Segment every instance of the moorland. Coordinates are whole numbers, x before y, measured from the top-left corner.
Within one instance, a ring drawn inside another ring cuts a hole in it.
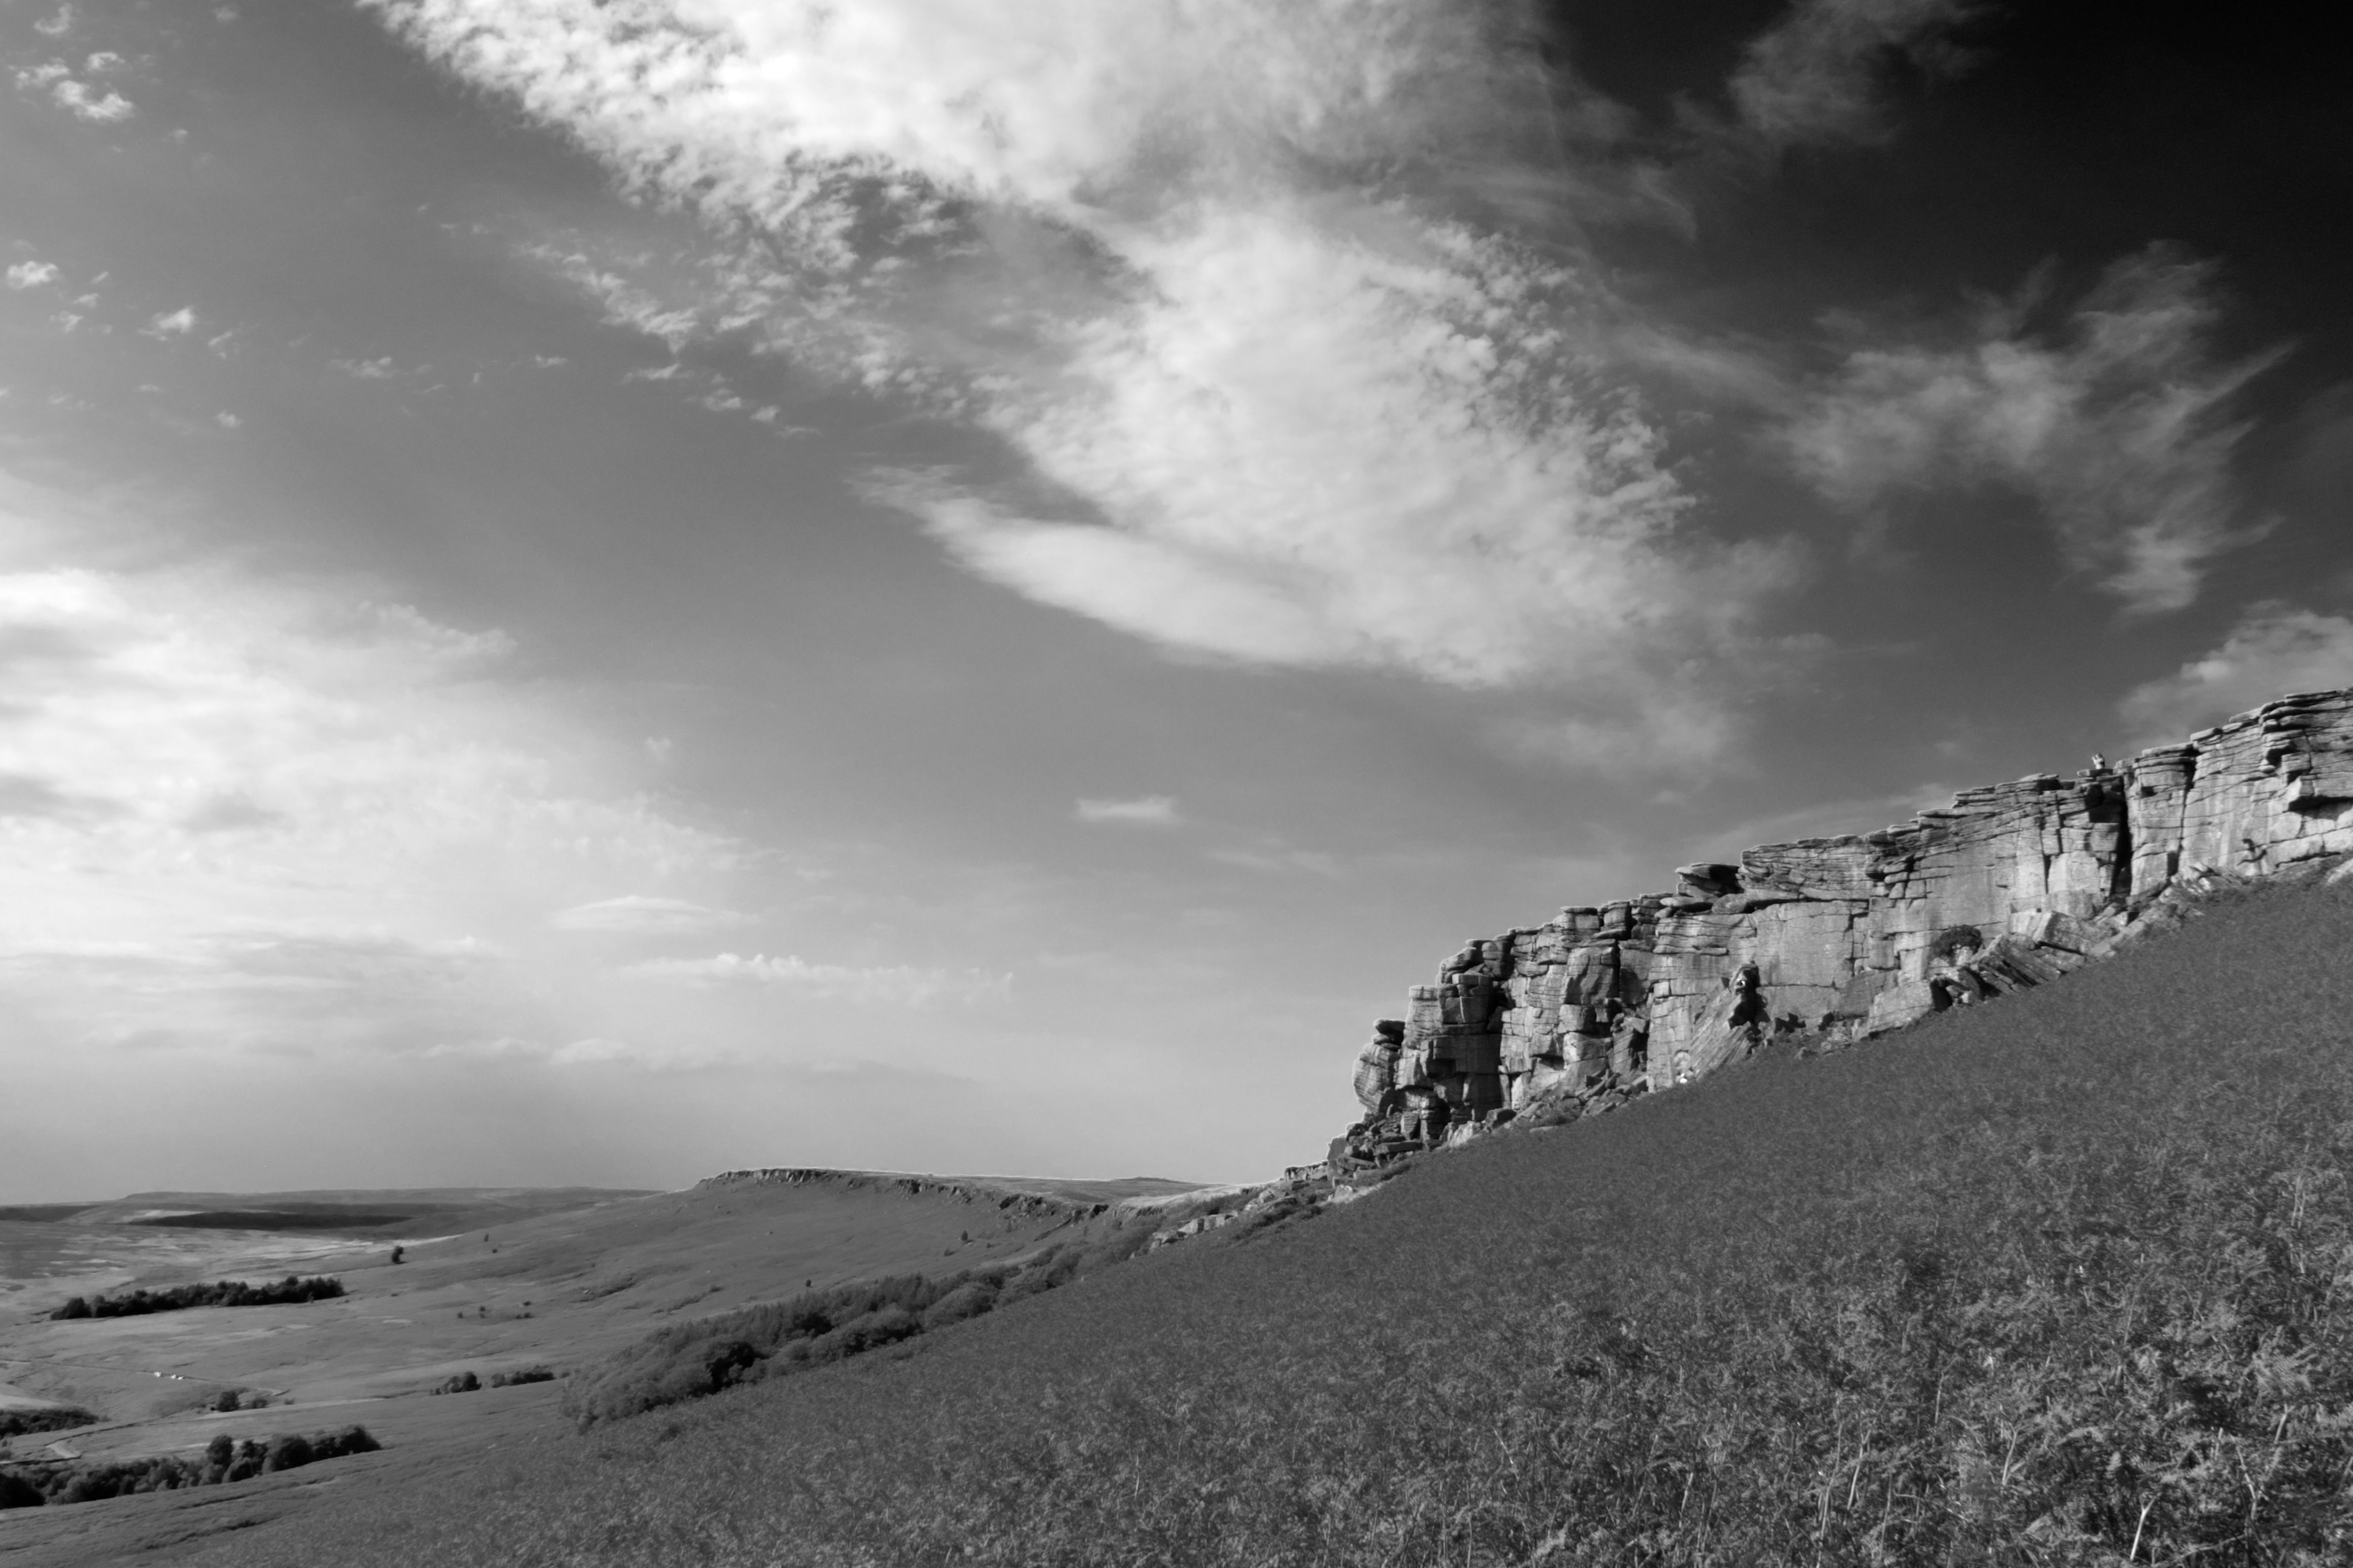
[[[14,1563],[76,1563],[179,1548],[279,1517],[341,1481],[352,1425],[381,1445],[378,1482],[427,1496],[484,1453],[568,1436],[583,1414],[565,1407],[577,1372],[585,1387],[661,1331],[794,1299],[836,1298],[892,1276],[1006,1278],[1045,1251],[1084,1253],[1107,1205],[1132,1200],[1143,1208],[1194,1190],[1187,1183],[919,1182],[882,1175],[795,1172],[796,1181],[721,1180],[676,1193],[471,1191],[286,1194],[147,1194],[120,1202],[0,1213],[0,1469],[23,1472],[61,1497],[74,1479],[142,1470],[159,1489],[107,1501],[0,1510],[0,1551]],[[333,1464],[280,1465],[237,1459],[337,1434]],[[303,1221],[245,1228],[252,1215]],[[206,1460],[225,1441],[231,1457]]]
[[[1243,1235],[1240,1225],[1156,1251],[886,1353],[721,1394],[496,1457],[423,1500],[364,1478],[253,1538],[199,1558],[223,1563],[2337,1563],[2353,1549],[2353,899],[2339,889],[2275,888],[2243,897],[2065,982],[1825,1056],[1781,1050],[1609,1115],[1426,1156],[1356,1201]]]
[[[462,1443],[417,1428],[375,1452],[210,1491],[244,1499],[200,1520],[183,1492],[30,1512],[115,1520],[107,1537],[19,1536],[26,1563],[90,1562],[136,1539],[141,1561],[232,1564],[1011,1564],[2335,1563],[2353,1553],[2353,889],[2300,886],[2230,893],[2187,924],[2060,983],[1840,1049],[1796,1037],[1702,1081],[1577,1121],[1501,1132],[1410,1160],[1348,1203],[1269,1208],[862,1353],[695,1388],[584,1424],[549,1384],[406,1403],[426,1411],[508,1396],[552,1402]],[[585,1384],[669,1346],[705,1346],[822,1288],[771,1270],[764,1280],[693,1296],[697,1275],[675,1272],[559,1384]],[[448,1327],[498,1279],[480,1234],[422,1246]],[[932,1231],[923,1264],[863,1255],[864,1279],[948,1277],[1047,1254],[1037,1236],[985,1258]],[[751,1190],[724,1184],[615,1205],[665,1228],[733,1206],[759,1226]],[[344,1275],[381,1312],[394,1265]],[[874,1213],[839,1214],[846,1247]],[[476,1365],[523,1345],[472,1343]],[[824,1189],[768,1187],[779,1205]]]

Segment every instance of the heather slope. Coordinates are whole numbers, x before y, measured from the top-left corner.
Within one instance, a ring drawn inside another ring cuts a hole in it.
[[[1361,1201],[1256,1237],[1170,1249],[926,1341],[907,1359],[872,1358],[533,1449],[427,1498],[353,1487],[231,1553],[237,1563],[1333,1563],[2042,1562],[2342,1560],[2349,1521],[2340,1485],[2353,1456],[2353,903],[2338,892],[2280,889],[2245,899],[2062,984],[1822,1059],[1759,1061],[1570,1129],[1493,1138],[1426,1160]]]

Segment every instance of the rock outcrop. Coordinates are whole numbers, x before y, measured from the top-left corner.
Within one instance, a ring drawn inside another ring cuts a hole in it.
[[[1673,890],[1563,910],[1549,921],[1470,942],[1408,996],[1405,1018],[1381,1021],[1357,1059],[1354,1086],[1366,1117],[1332,1147],[1333,1171],[1377,1163],[1496,1124],[1549,1099],[1662,1089],[1697,1079],[1788,1031],[1840,1042],[1894,1029],[1933,1012],[2046,983],[2179,916],[2181,902],[2222,883],[2253,879],[2353,852],[2353,689],[2288,697],[2126,763],[1965,791],[1949,805],[1878,832],[1751,848],[1736,863],[1682,866]]]

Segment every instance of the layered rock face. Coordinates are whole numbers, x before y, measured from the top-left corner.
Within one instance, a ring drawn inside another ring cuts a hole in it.
[[[2353,849],[2353,689],[2288,697],[2115,768],[2103,763],[2067,778],[2049,773],[1963,793],[1948,806],[1878,832],[1750,848],[1734,864],[1685,865],[1672,891],[1561,911],[1550,921],[1469,943],[1409,994],[1405,1018],[1382,1021],[1356,1062],[1356,1090],[1367,1116],[1333,1148],[1335,1163],[1377,1162],[1504,1119],[1546,1097],[1604,1087],[1655,1089],[1689,1081],[1738,1058],[1783,1029],[1847,1039],[1898,1027],[1933,1011],[2050,981],[2170,916],[2179,899],[2220,881],[2255,879]]]

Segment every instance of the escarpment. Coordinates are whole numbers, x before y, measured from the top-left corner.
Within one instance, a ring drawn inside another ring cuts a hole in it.
[[[1334,1172],[1376,1163],[1507,1121],[1531,1106],[1571,1096],[1637,1092],[1692,1081],[1787,1032],[1845,1042],[1904,1026],[1929,1013],[2050,982],[2151,929],[2178,921],[2183,902],[2224,883],[2256,879],[2353,852],[2353,689],[2285,697],[2176,744],[2149,748],[2118,767],[2102,761],[2068,779],[2047,773],[1962,793],[1951,805],[1877,832],[1752,847],[1735,863],[1682,866],[1673,890],[1562,910],[1552,920],[1469,942],[1409,994],[1404,1018],[1381,1021],[1356,1063],[1355,1088],[1366,1116],[1332,1146]]]

